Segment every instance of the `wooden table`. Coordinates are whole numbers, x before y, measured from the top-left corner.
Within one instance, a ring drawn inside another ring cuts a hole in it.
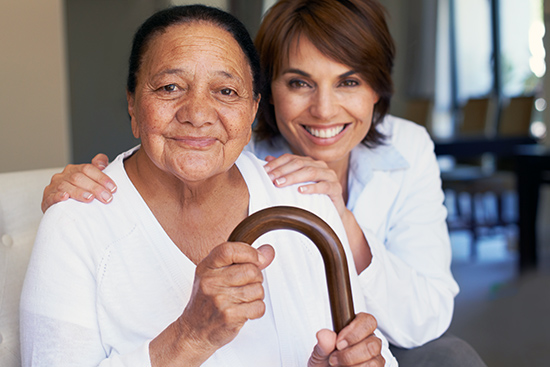
[[[544,176],[545,172],[550,172],[550,150],[546,147],[539,145],[526,145],[517,147],[516,164],[516,173],[519,204],[519,266],[522,271],[530,270],[536,268],[537,264],[537,255],[538,245],[536,228],[540,188],[543,183],[549,183],[548,178]]]
[[[481,138],[461,139],[445,141],[435,141],[435,154],[440,155],[448,155],[459,158],[474,157],[487,153],[491,153],[498,157],[506,157],[513,158],[515,162],[515,172],[519,205],[518,209],[519,249],[519,269],[523,272],[537,267],[537,234],[536,227],[540,186],[545,182],[544,171],[550,171],[550,150],[536,143],[535,139],[528,137],[515,137],[505,138],[493,138],[495,139]]]

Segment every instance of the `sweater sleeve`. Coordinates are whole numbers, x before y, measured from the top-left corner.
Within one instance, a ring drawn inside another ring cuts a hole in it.
[[[455,295],[459,292],[450,270],[451,256],[450,242],[446,222],[446,210],[443,204],[444,195],[442,191],[439,170],[433,149],[433,142],[423,129],[416,146],[421,147],[411,156],[407,156],[411,163],[410,168],[399,183],[400,189],[389,213],[383,235],[373,233],[367,227],[369,223],[363,223],[358,219],[373,254],[372,263],[359,275],[368,310],[376,316],[381,330],[392,344],[405,348],[416,347],[439,337],[448,329],[452,318]]]
[[[23,288],[20,309],[21,350],[23,366],[75,366],[150,367],[149,340],[133,350],[123,352],[103,345],[98,321],[96,296],[97,288],[97,273],[100,266],[105,246],[86,246],[86,238],[93,238],[93,231],[98,229],[79,226],[68,213],[63,213],[57,208],[52,208],[45,215],[38,232]]]

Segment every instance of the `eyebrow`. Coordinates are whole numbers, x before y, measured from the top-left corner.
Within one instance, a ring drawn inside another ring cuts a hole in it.
[[[293,68],[288,69],[284,70],[282,74],[294,73],[295,74],[301,75],[305,77],[310,77],[312,76],[308,73],[302,70]],[[349,76],[353,75],[357,73],[355,70],[351,70],[349,71],[344,73],[338,76],[340,78],[345,78]]]

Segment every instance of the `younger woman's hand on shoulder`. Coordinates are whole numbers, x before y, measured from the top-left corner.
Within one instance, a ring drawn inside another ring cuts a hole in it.
[[[91,164],[70,165],[66,166],[62,172],[54,175],[51,180],[50,184],[44,189],[42,204],[42,211],[45,212],[51,205],[71,198],[84,203],[91,202],[94,198],[103,203],[109,203],[113,198],[112,194],[116,191],[116,184],[105,174],[102,171],[109,163],[108,157],[104,154],[98,154],[93,159]]]
[[[269,176],[275,185],[279,187],[308,182],[298,188],[300,192],[306,194],[324,194],[328,195],[336,207],[341,217],[343,217],[346,211],[346,206],[343,197],[343,192],[342,187],[335,172],[326,165],[325,161],[318,161],[308,157],[289,154],[285,154],[277,158],[268,155],[265,159],[268,162],[264,167]]]

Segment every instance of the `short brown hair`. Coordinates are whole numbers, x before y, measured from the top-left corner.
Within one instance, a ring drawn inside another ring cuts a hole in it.
[[[262,72],[262,96],[255,131],[258,139],[270,139],[280,134],[276,124],[274,109],[271,103],[271,82],[280,70],[289,54],[292,41],[300,36],[304,36],[325,55],[339,63],[349,66],[361,75],[380,98],[374,108],[372,126],[362,142],[368,146],[375,146],[381,143],[384,137],[375,127],[387,114],[393,90],[391,75],[394,60],[395,46],[387,26],[385,8],[376,0],[279,0],[264,16],[255,40],[255,44],[259,52]]]

